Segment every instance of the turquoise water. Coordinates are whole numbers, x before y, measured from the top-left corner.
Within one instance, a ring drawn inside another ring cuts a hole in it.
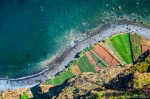
[[[5,78],[7,74],[9,78],[13,78],[28,75],[32,73],[37,72],[45,68],[45,66],[41,66],[41,62],[55,55],[62,49],[68,48],[72,46],[71,40],[76,36],[82,35],[89,31],[94,30],[98,27],[100,27],[106,24],[110,23],[124,19],[132,20],[137,19],[137,21],[143,21],[145,24],[150,25],[150,11],[149,13],[150,5],[150,0],[123,0],[125,1],[119,0],[0,0],[0,78]],[[111,9],[114,8],[114,10]]]

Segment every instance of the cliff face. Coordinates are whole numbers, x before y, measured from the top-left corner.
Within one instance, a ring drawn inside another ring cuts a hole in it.
[[[111,68],[102,69],[98,72],[96,73],[84,73],[68,80],[68,82],[66,83],[69,85],[65,87],[62,91],[57,98],[59,99],[72,98],[76,98],[83,97],[85,98],[89,96],[91,91],[105,90],[104,84],[108,84],[111,80],[121,73],[122,73],[127,69],[132,66],[128,65],[127,65],[123,68],[119,67]]]
[[[57,86],[47,86],[46,89],[47,91],[40,92],[41,93],[37,96],[38,98],[39,99],[48,99],[53,97],[55,99],[55,98],[60,99],[65,99],[70,98],[68,99],[77,98],[102,98],[118,98],[137,97],[149,97],[150,93],[150,74],[148,71],[148,69],[146,70],[143,68],[142,72],[133,66],[131,65],[125,65],[125,66],[121,68],[122,67],[108,68],[102,69],[99,71],[95,73],[93,73],[89,72],[80,74],[73,78],[70,78],[65,84]],[[0,98],[9,99],[21,99],[22,96],[28,95],[29,98],[32,98],[33,96],[30,90],[26,88],[19,88],[21,89],[7,91],[3,92],[0,96]],[[35,90],[35,92],[39,93],[39,91],[40,90]],[[39,85],[38,88],[40,87]]]
[[[136,97],[145,98],[150,96],[150,73],[146,72],[141,73],[137,70],[133,71],[130,70],[134,68],[133,66],[125,66],[124,68],[116,67],[117,68],[103,69],[96,73],[84,73],[80,75],[75,77],[68,80],[68,86],[65,87],[62,91],[57,98],[57,99],[76,98],[97,98],[95,99],[104,98],[123,98]]]
[[[62,91],[57,98],[59,99],[66,98],[99,98],[137,98],[135,97],[142,98],[149,98],[150,96],[150,55],[145,56],[147,57],[141,59],[140,61],[133,65],[126,65],[123,67],[108,68],[102,69],[98,72],[94,73],[84,73],[68,80],[67,84],[68,84]]]
[[[0,94],[0,99],[2,98],[3,99],[3,98],[6,99],[21,99],[21,97],[27,97],[25,98],[29,97],[27,98],[33,98],[33,96],[31,90],[27,88],[18,88],[20,89],[13,90],[9,90],[4,92]]]

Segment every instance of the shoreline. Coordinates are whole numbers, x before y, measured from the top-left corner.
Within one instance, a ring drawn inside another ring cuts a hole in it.
[[[140,24],[129,21],[127,22],[121,21],[119,22],[118,22],[106,25],[94,32],[89,36],[87,36],[87,38],[81,41],[76,45],[72,47],[68,50],[65,51],[62,55],[58,55],[58,57],[51,62],[53,63],[49,63],[49,68],[45,69],[38,73],[30,76],[20,77],[22,78],[10,79],[1,79],[0,77],[0,92],[2,91],[9,90],[26,87],[26,88],[30,88],[41,83],[42,82],[47,80],[56,75],[60,72],[67,67],[68,67],[69,63],[73,61],[76,55],[86,48],[93,44],[98,42],[106,38],[118,33],[123,32],[133,32],[138,33],[138,34],[150,39],[149,34],[150,36],[150,28],[145,26],[141,25]]]

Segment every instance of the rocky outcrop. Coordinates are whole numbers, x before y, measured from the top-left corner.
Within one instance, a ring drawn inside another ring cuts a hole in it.
[[[25,94],[27,94],[29,98],[33,98],[33,96],[31,90],[27,88],[18,88],[20,89],[12,90],[8,90],[4,92],[3,91],[0,95],[0,98],[9,99],[21,99],[21,96]]]
[[[73,98],[77,98],[81,97],[88,96],[89,92],[92,90],[102,90],[105,88],[101,86],[104,85],[102,84],[108,83],[119,74],[123,72],[125,72],[123,71],[131,66],[126,66],[123,68],[119,67],[111,68],[101,69],[99,72],[95,73],[89,73],[91,72],[86,73],[82,73],[82,74],[68,80],[67,85],[69,85],[65,87],[62,91],[57,98],[60,99]]]

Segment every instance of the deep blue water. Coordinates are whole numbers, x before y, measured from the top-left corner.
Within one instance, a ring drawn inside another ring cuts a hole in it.
[[[90,30],[93,30],[99,26],[116,21],[124,19],[132,20],[137,19],[137,21],[142,21],[149,26],[150,22],[150,11],[149,13],[150,5],[150,0],[0,0],[0,77],[6,77],[7,74],[9,78],[21,77],[29,74],[33,72],[36,72],[43,69],[39,63],[55,55],[59,50],[67,48],[71,46],[71,39],[75,37],[76,35],[80,35],[85,33]],[[117,8],[121,7],[121,9]],[[111,9],[114,8],[114,10]]]

